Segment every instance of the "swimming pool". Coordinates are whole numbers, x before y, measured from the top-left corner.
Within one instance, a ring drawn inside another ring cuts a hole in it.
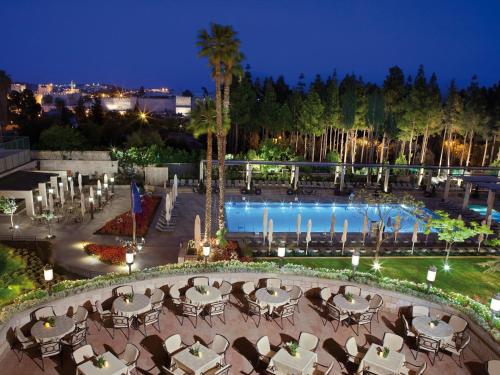
[[[321,233],[329,233],[332,215],[335,214],[336,221],[335,226],[335,232],[343,232],[344,219],[348,220],[348,233],[361,232],[365,211],[368,215],[369,225],[371,221],[379,222],[380,218],[376,208],[363,204],[309,203],[286,203],[227,202],[225,206],[226,224],[229,232],[262,232],[263,213],[266,206],[268,211],[268,220],[273,218],[273,232],[296,232],[297,215],[301,213],[301,232],[305,233],[308,219],[312,220],[312,232]],[[385,229],[386,232],[392,232],[394,222],[399,212],[401,220],[401,226],[400,233],[412,233],[415,221],[419,221],[419,232],[424,232],[425,228],[424,217],[416,218],[408,207],[401,205],[385,205],[380,209],[390,211],[384,216],[389,222]],[[437,217],[435,213],[427,209],[423,209],[423,216]]]
[[[485,216],[486,215],[487,207],[488,206],[478,205],[469,205],[468,208],[478,213],[483,216]],[[492,220],[496,222],[500,222],[500,212],[496,211],[497,210],[492,210]]]

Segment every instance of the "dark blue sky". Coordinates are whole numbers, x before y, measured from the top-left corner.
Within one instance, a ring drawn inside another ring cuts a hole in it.
[[[106,82],[132,87],[142,85],[147,87],[165,85],[179,90],[187,88],[197,91],[204,85],[211,87],[206,61],[197,58],[195,44],[197,31],[212,22],[232,24],[240,34],[243,50],[255,76],[284,74],[293,84],[302,71],[310,81],[317,72],[325,76],[336,68],[340,75],[355,72],[370,81],[382,82],[389,67],[396,64],[402,67],[406,74],[415,72],[420,63],[424,64],[427,72],[435,71],[442,85],[454,77],[461,86],[467,84],[472,74],[477,73],[482,84],[492,84],[500,79],[500,0],[352,0],[296,1],[292,0],[242,1],[194,0],[182,1],[160,0],[0,0],[3,36],[3,51],[0,55],[0,69],[5,69],[15,81],[50,82]]]

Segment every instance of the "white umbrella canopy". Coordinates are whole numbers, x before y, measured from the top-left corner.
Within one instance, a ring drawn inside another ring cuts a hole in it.
[[[201,247],[201,220],[199,215],[196,215],[194,225],[194,236],[195,248],[198,249]]]
[[[82,219],[85,215],[85,201],[84,194],[82,193],[80,195],[80,199],[81,211]]]
[[[177,197],[178,191],[178,179],[176,173],[174,176],[174,184],[173,182],[174,188],[174,194],[175,192],[174,203]]]
[[[271,219],[269,220],[268,229],[268,237],[269,247],[269,251],[270,253],[271,246],[273,239],[273,219]]]
[[[100,190],[102,189],[101,184],[101,182],[99,178],[97,181],[97,189]]]
[[[252,172],[252,168],[250,164],[247,164],[246,169],[246,181],[247,189],[250,190],[251,184]]]
[[[335,232],[335,228],[336,218],[334,213],[332,213],[330,227],[330,242],[334,243],[333,242]]]
[[[311,218],[310,220],[309,218],[306,225],[306,254],[307,256],[308,249],[308,245],[311,240],[312,222]]]
[[[78,186],[80,194],[83,192],[82,175],[81,173],[78,173]]]
[[[342,245],[342,255],[344,254],[345,242],[346,244],[347,238],[348,225],[348,221],[346,218],[344,221],[343,227],[343,231],[341,239]]]
[[[301,216],[300,212],[297,216],[296,221],[296,228],[297,240],[297,244],[298,246],[300,242],[301,226]]]
[[[366,236],[368,229],[368,216],[366,212],[363,219],[362,228],[362,236],[363,246],[365,243]]]
[[[267,207],[264,207],[263,212],[262,232],[263,234],[263,244],[265,244],[265,240],[267,235],[268,214],[268,210]]]
[[[167,224],[169,224],[171,219],[171,213],[170,211],[166,211],[165,216],[165,218],[167,222]]]
[[[165,197],[165,212],[167,212],[171,210],[171,205],[170,207],[171,202],[170,195],[168,192]]]
[[[418,242],[418,232],[419,226],[418,221],[415,221],[413,228],[412,243],[412,248],[411,252],[413,255],[414,247],[415,243]]]
[[[74,181],[72,178],[70,181],[70,193],[71,199],[73,202],[75,194],[74,189]]]
[[[103,177],[103,181],[105,185],[106,184],[107,186],[108,182],[108,177],[106,173],[105,173]]]
[[[89,198],[90,196],[93,200],[94,196],[94,191],[92,186],[90,186],[89,193]]]
[[[48,200],[49,212],[53,213],[54,211],[54,205],[53,194],[49,194],[48,196]]]
[[[64,206],[65,200],[64,189],[64,185],[61,185],[60,188],[60,200],[61,206]]]
[[[395,219],[395,222],[393,227],[394,237],[394,241],[396,244],[401,224],[401,218],[399,213],[398,213]]]

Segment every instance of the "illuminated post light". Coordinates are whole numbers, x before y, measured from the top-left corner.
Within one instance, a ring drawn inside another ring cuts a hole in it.
[[[105,190],[106,201],[110,200],[109,199],[108,184],[106,181],[104,184],[103,182],[103,186]]]
[[[39,211],[39,212],[40,217],[43,213],[42,198],[42,197],[43,196],[39,195],[38,194],[37,199]]]
[[[134,262],[134,253],[131,248],[126,252],[126,263],[128,266],[129,272],[129,276],[131,273],[131,268]]]
[[[209,244],[208,243],[204,245],[202,249],[203,251],[203,255],[205,259],[205,268],[207,265],[209,255],[210,257],[211,248]]]
[[[51,292],[51,283],[54,277],[53,270],[52,266],[48,264],[44,267],[43,271],[44,273],[44,279],[47,284],[48,288],[48,293],[50,296]]]
[[[280,268],[283,268],[284,264],[284,259],[286,252],[286,248],[285,243],[281,243],[279,247],[277,249],[277,254],[280,259]]]
[[[352,262],[353,273],[353,277],[355,274],[356,270],[359,265],[360,260],[360,256],[359,252],[355,251],[354,251],[352,255],[351,264]]]
[[[115,179],[114,177],[110,177],[111,187],[111,192],[114,193],[114,185]]]
[[[428,291],[429,291],[435,281],[437,272],[437,268],[433,265],[428,268],[427,275]]]
[[[91,220],[95,219],[94,218],[94,199],[93,197],[89,197],[90,211]]]
[[[494,320],[500,311],[500,293],[497,293],[496,295],[492,297],[490,304],[490,309],[492,313],[492,317]]]
[[[101,210],[102,208],[102,203],[101,199],[102,195],[102,191],[101,189],[97,189],[98,205],[98,209]]]

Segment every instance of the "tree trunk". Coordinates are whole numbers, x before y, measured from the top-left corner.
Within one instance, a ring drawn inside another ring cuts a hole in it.
[[[360,159],[360,163],[362,164],[364,160],[364,155],[366,139],[366,129],[363,129],[362,142],[361,152]]]
[[[465,166],[468,167],[470,162],[471,151],[473,142],[474,131],[473,130],[470,132],[470,136],[469,143],[468,152],[466,160],[466,162]]]
[[[447,166],[450,167],[451,163],[451,154],[452,136],[452,132],[453,134],[451,127],[448,132],[448,139],[447,156]],[[448,172],[450,171],[448,168]]]
[[[487,136],[485,143],[485,145],[483,155],[482,162],[481,166],[484,167],[486,160],[487,153],[488,147],[488,143],[489,139]]]
[[[494,157],[495,154],[494,154],[496,143],[496,134],[494,134],[491,150],[490,151],[489,162],[490,166],[493,161]]]
[[[444,149],[446,136],[447,134],[448,126],[446,123],[443,133],[441,148],[439,163],[438,176],[442,175],[441,174],[442,158],[443,160]]]
[[[207,136],[207,149],[206,156],[207,160],[206,169],[206,180],[205,187],[206,185],[205,200],[205,242],[211,238],[211,218],[212,196],[212,162],[213,136],[211,131],[208,131]]]
[[[463,137],[463,146],[460,159],[460,166],[464,165],[463,164],[464,159],[465,155],[465,151],[467,143],[467,141],[468,131],[465,131],[465,133]]]
[[[312,146],[311,161],[314,162],[315,152],[315,145],[316,141],[316,137],[313,133],[312,138]]]

